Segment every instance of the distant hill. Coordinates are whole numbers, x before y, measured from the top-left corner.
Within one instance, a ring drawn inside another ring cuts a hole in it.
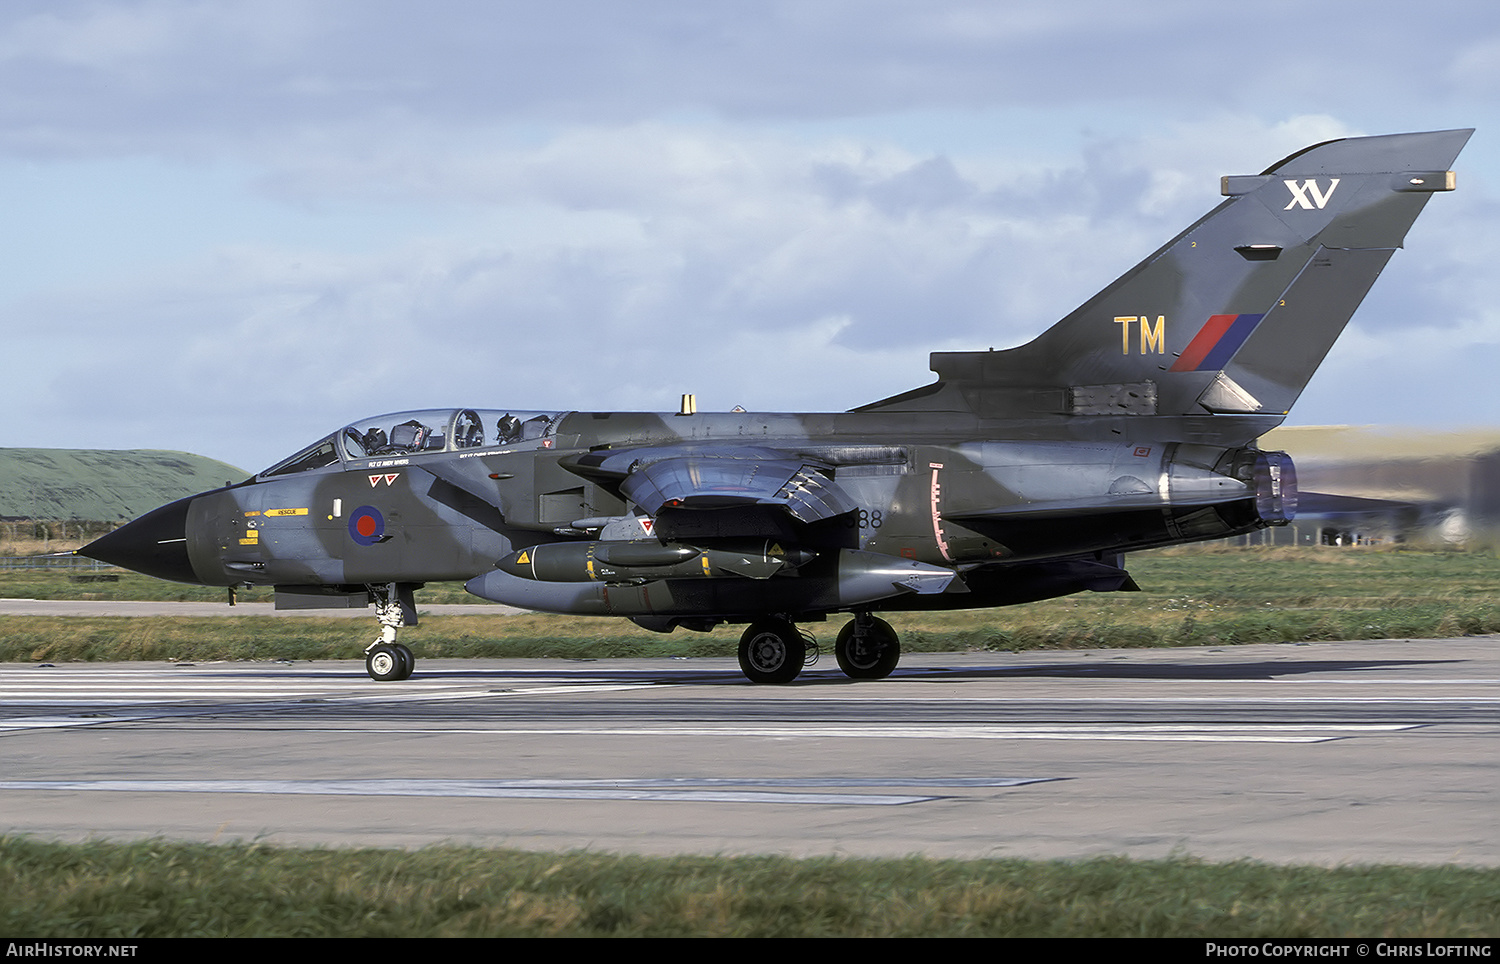
[[[23,448],[0,448],[0,518],[112,522],[130,520],[173,500],[245,479],[252,474],[223,462],[188,453],[156,450],[95,450]]]

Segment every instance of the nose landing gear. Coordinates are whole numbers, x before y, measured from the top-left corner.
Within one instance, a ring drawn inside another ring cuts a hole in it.
[[[375,681],[400,681],[411,677],[416,660],[411,650],[403,644],[396,642],[399,627],[417,625],[414,597],[415,584],[388,583],[368,586],[382,633],[365,651],[367,672]]]
[[[398,681],[408,679],[413,671],[415,660],[412,651],[402,643],[388,644],[378,641],[366,651],[366,661],[367,671],[371,678],[378,681]]]

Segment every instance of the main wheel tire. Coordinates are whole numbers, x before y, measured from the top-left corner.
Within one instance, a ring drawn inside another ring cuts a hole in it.
[[[784,684],[793,681],[802,670],[806,656],[806,643],[793,624],[784,620],[767,620],[750,624],[742,636],[739,647],[739,660],[743,673],[753,684]]]
[[[375,646],[368,651],[366,661],[367,671],[371,678],[377,681],[395,681],[405,678],[400,674],[405,670],[409,673],[409,665],[394,646],[382,643]]]
[[[864,632],[860,632],[859,619],[849,621],[838,634],[835,644],[835,658],[840,668],[848,677],[856,679],[882,679],[889,675],[900,661],[900,647],[898,635],[888,623],[878,618],[871,618]]]

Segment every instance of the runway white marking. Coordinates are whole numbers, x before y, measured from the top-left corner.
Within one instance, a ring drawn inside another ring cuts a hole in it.
[[[374,727],[358,725],[295,725],[298,732],[351,732],[405,736],[464,735],[631,737],[679,737],[801,739],[814,738],[1016,740],[1261,743],[1298,744],[1317,743],[1417,729],[1424,724],[1049,724],[950,724],[868,725],[791,724],[712,726],[691,723],[678,725],[587,727],[431,727],[417,725],[401,728]],[[148,713],[79,717],[57,716],[22,717],[0,721],[0,735],[31,730],[100,726],[136,726],[199,716],[215,708],[179,707]],[[216,728],[231,729],[235,724],[220,721]]]
[[[1264,743],[1315,743],[1417,729],[1425,724],[981,724],[836,725],[831,724],[794,724],[705,726],[700,724],[662,725],[634,727],[549,727],[437,728],[415,727],[396,729],[360,727],[357,732],[408,735],[515,735],[580,736],[755,738],[792,739],[822,738],[1042,740]]]
[[[283,685],[272,687],[253,685],[222,688],[148,684],[100,688],[60,685],[18,688],[0,686],[0,700],[10,705],[53,705],[70,702],[92,705],[129,705],[210,701],[302,702],[316,699],[345,702],[402,702],[489,698],[509,696],[566,695],[620,691],[652,687],[658,684],[573,684],[532,689],[498,690],[463,684],[435,687],[394,689],[371,693],[366,689],[354,692],[317,688],[299,689]]]
[[[624,691],[660,686],[655,682],[626,682],[561,677],[528,679],[523,682],[420,680],[397,687],[372,683],[365,677],[351,675],[347,669],[311,670],[300,668],[283,678],[241,679],[244,669],[219,666],[207,668],[183,667],[182,678],[169,678],[173,671],[156,668],[95,670],[74,668],[37,674],[12,672],[0,675],[0,703],[10,707],[31,706],[147,707],[172,704],[285,703],[314,701],[399,703],[483,699],[510,696],[560,696]],[[0,721],[0,728],[13,727],[19,721]]]
[[[214,713],[306,703],[337,704],[388,704],[458,700],[582,696],[661,687],[670,683],[567,676],[490,680],[421,679],[399,687],[374,684],[345,667],[280,664],[182,664],[172,667],[49,667],[7,672],[0,678],[0,702],[9,707],[44,706],[54,711],[29,717],[0,718],[0,735],[75,727],[145,725]],[[1142,742],[1313,743],[1413,729],[1419,724],[1248,723],[1112,724],[848,724],[786,723],[718,725],[694,721],[641,726],[485,727],[408,727],[400,730],[325,723],[307,717],[290,726],[303,730],[411,734],[488,734],[590,736],[806,739],[811,738],[1124,741]],[[1115,704],[1364,706],[1372,703],[1419,706],[1500,702],[1499,697],[1371,696],[1290,697],[1105,697],[1102,702]],[[960,698],[967,703],[1016,707],[1038,704],[1097,704],[1098,697],[1001,697]],[[952,697],[901,697],[903,703],[953,703]],[[807,697],[834,696],[828,702],[836,705],[847,693],[821,694],[809,690]],[[77,706],[76,716],[61,711]]]
[[[703,736],[714,739],[745,738],[782,739],[846,738],[865,739],[1063,739],[1067,741],[1216,742],[1223,744],[1315,744],[1360,736],[1375,736],[1428,726],[1420,723],[1282,723],[1074,724],[942,723],[882,724],[735,724],[715,727],[697,723],[644,726],[511,727],[501,723],[491,727],[411,727],[327,726],[298,726],[299,732],[347,732],[402,736],[670,736]],[[235,724],[215,724],[222,730]]]
[[[282,794],[301,795],[408,796],[684,802],[757,803],[874,806],[904,805],[942,799],[940,795],[816,793],[754,788],[780,787],[905,786],[955,787],[1014,787],[1055,778],[1027,778],[892,779],[766,780],[711,778],[707,779],[676,778],[631,780],[585,779],[537,780],[412,780],[390,779],[350,780],[102,780],[74,781],[0,781],[0,790]]]
[[[316,699],[348,701],[397,702],[582,695],[696,684],[702,680],[622,682],[614,679],[567,677],[465,681],[418,679],[399,686],[378,685],[343,668],[297,667],[283,678],[244,679],[245,667],[223,664],[204,667],[183,665],[166,670],[156,667],[96,669],[72,667],[0,673],[0,703],[12,706],[82,703],[99,706],[114,706],[230,700],[288,702]],[[1378,696],[1107,696],[1102,701],[1116,704],[1221,705],[1366,705],[1374,703],[1401,705],[1500,704],[1500,695],[1418,696],[1387,694]],[[1096,704],[1100,697],[959,696],[964,703],[1021,706],[1040,704]],[[1484,685],[1493,681],[1476,679],[1448,681],[1335,680],[1347,684],[1415,683]],[[954,703],[954,697],[901,695],[902,703]],[[180,669],[184,678],[167,678]],[[843,692],[835,694],[835,702],[848,696]]]
[[[1352,678],[1319,678],[1315,680],[1296,679],[1277,677],[1277,682],[1319,683],[1361,685],[1395,684],[1404,685],[1447,685],[1480,684],[1492,685],[1500,684],[1500,679],[1469,678],[1438,679],[1416,678],[1392,678],[1388,677],[1364,679]]]
[[[12,708],[32,706],[66,710],[77,707],[77,716],[56,712],[34,716],[0,718],[0,735],[30,730],[145,723],[167,719],[298,704],[397,704],[489,699],[508,696],[570,696],[658,687],[655,682],[625,683],[561,677],[541,677],[497,687],[492,681],[423,680],[398,687],[373,683],[344,669],[297,669],[286,677],[242,680],[243,667],[221,665],[209,667],[181,666],[182,677],[170,678],[175,669],[155,667],[98,669],[78,667],[42,668],[39,674],[11,672],[0,675],[0,705]]]
[[[1500,696],[1423,696],[1382,695],[1378,696],[1310,696],[1306,697],[1254,696],[1133,697],[1129,696],[1094,696],[1082,697],[1060,696],[1036,697],[902,697],[903,703],[926,703],[951,704],[955,702],[1009,705],[1073,703],[1087,704],[1108,703],[1131,704],[1285,704],[1289,705],[1334,704],[1366,705],[1371,703],[1436,705],[1456,703],[1500,703]]]

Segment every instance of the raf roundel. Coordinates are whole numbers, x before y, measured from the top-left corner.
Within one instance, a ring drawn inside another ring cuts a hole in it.
[[[370,506],[362,506],[351,515],[348,525],[349,534],[356,543],[365,546],[371,546],[383,540],[385,528],[385,522],[379,510]]]

